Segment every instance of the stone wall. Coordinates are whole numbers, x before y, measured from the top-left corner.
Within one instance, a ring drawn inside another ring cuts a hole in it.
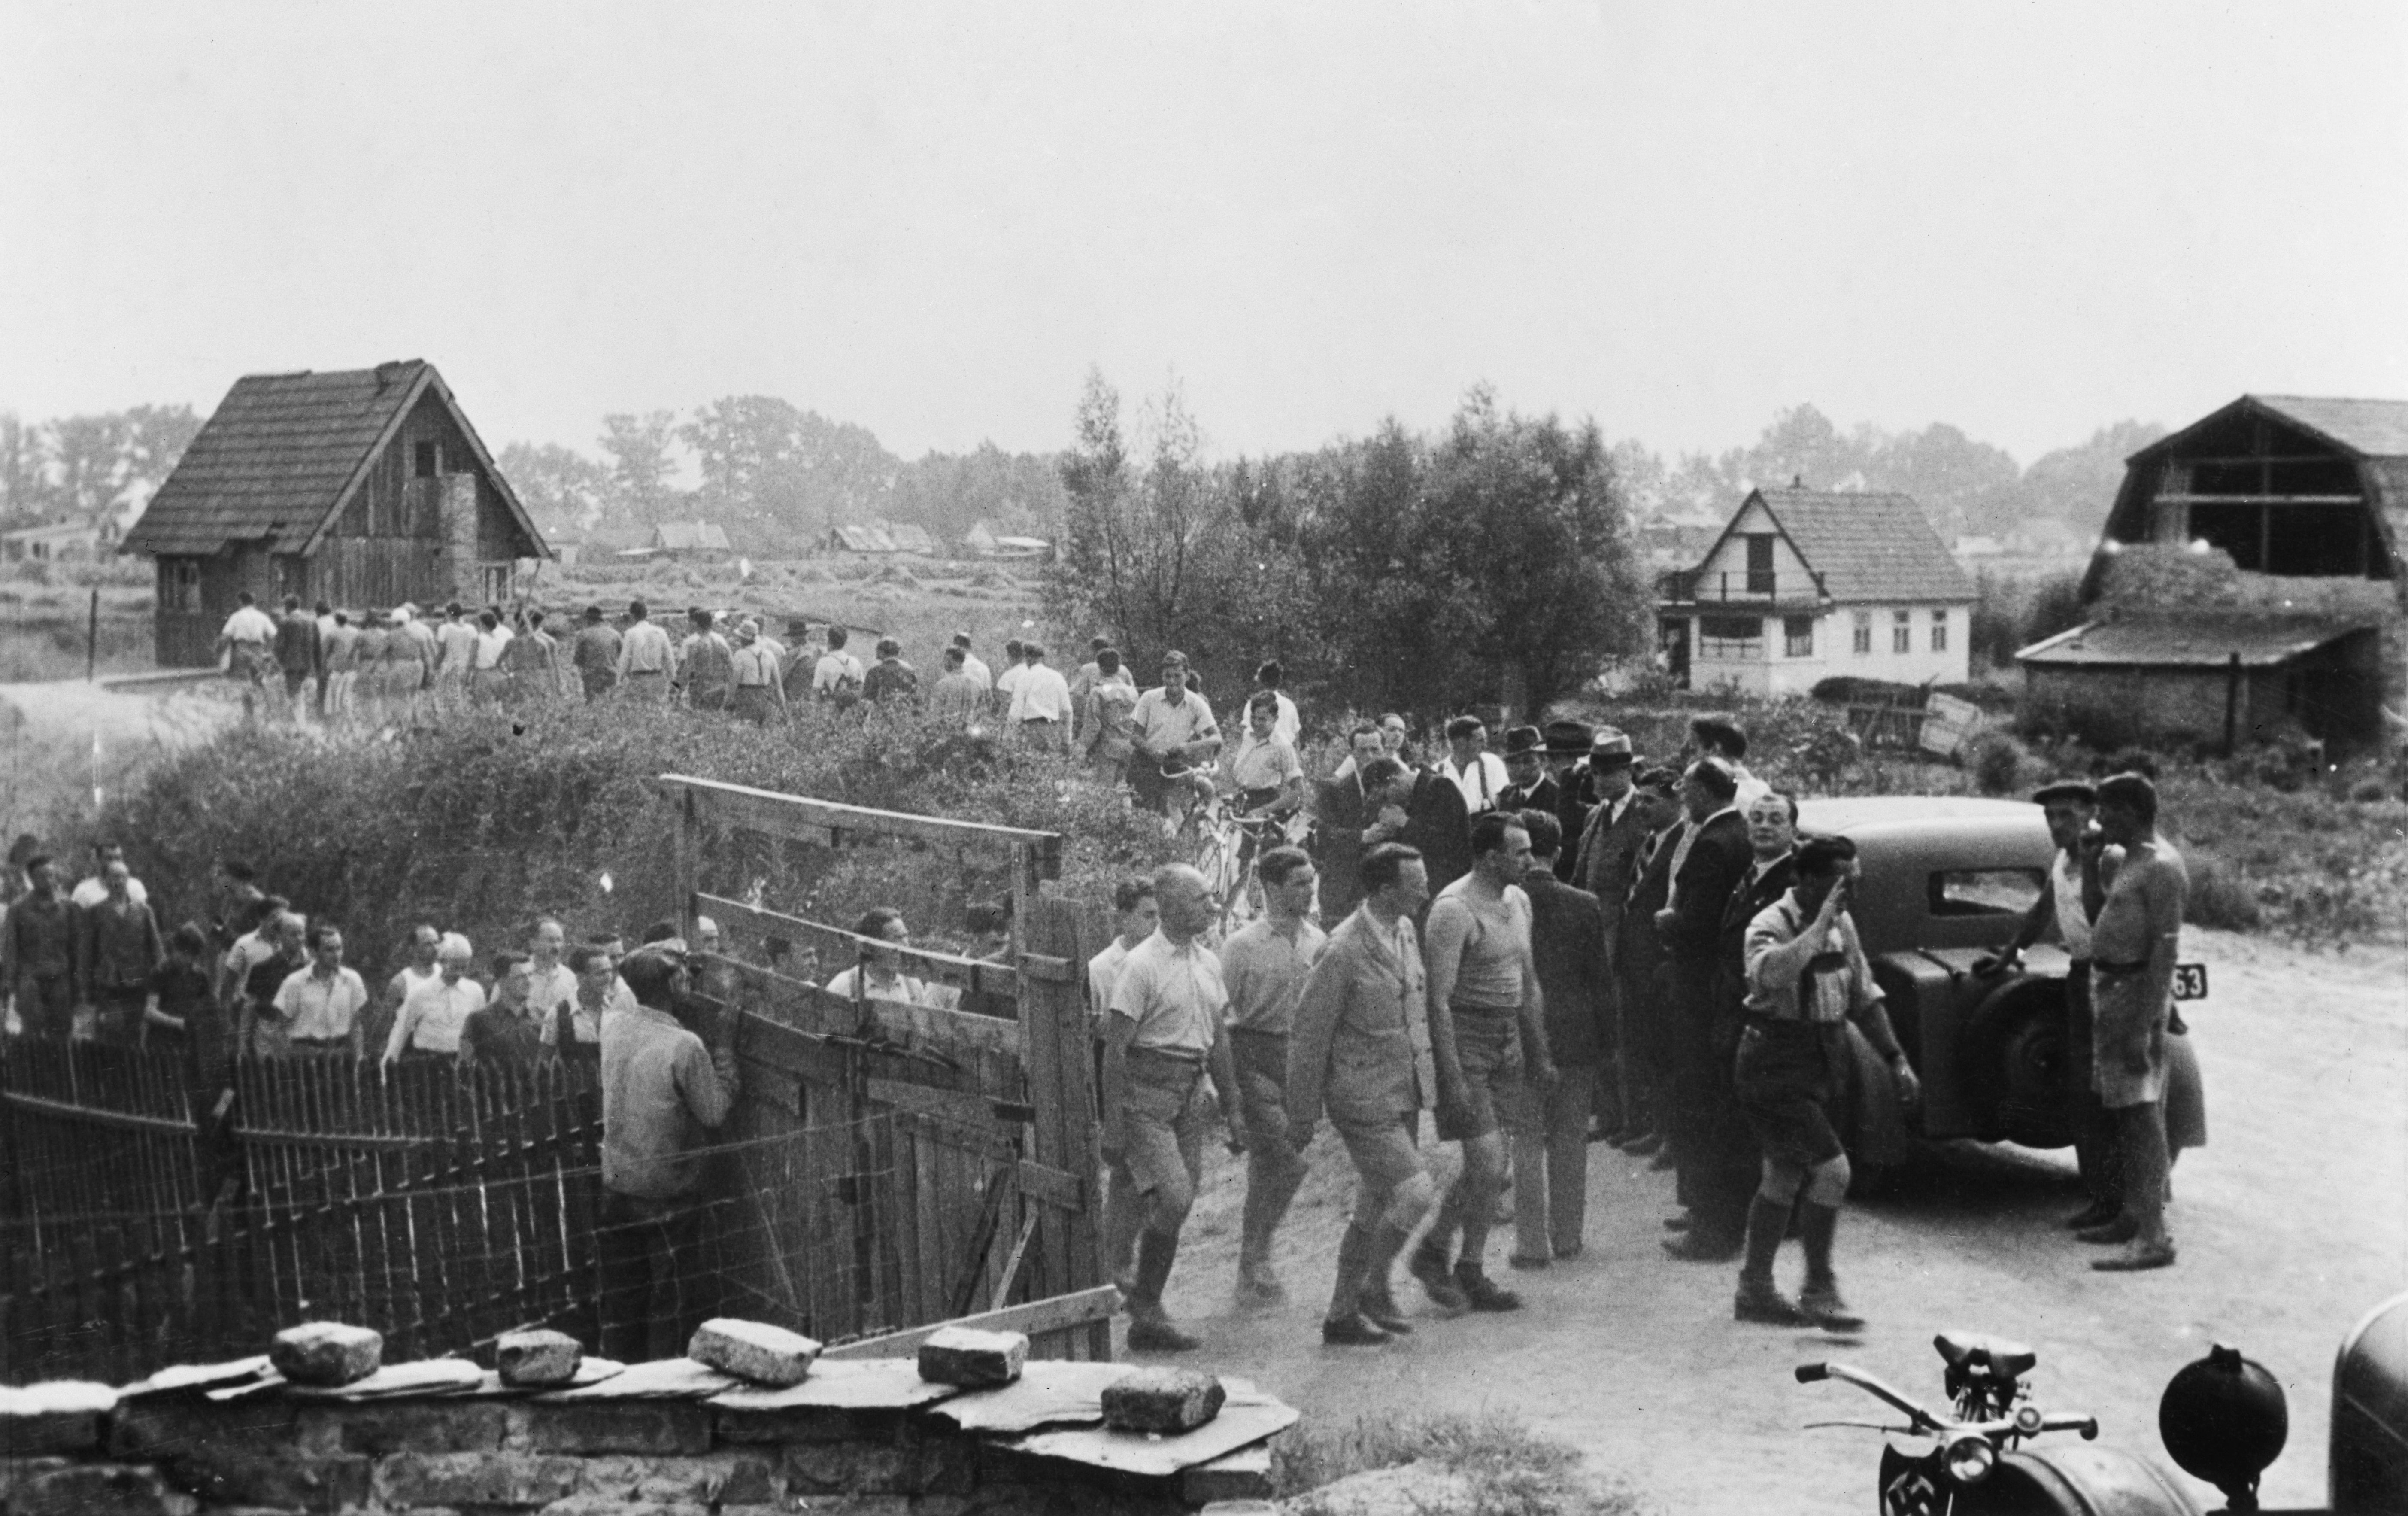
[[[0,1510],[7,1516],[192,1516],[198,1512],[330,1512],[573,1516],[756,1516],[806,1510],[829,1516],[1171,1516],[1217,1500],[1257,1499],[1268,1494],[1268,1450],[1255,1447],[1169,1476],[1142,1477],[1023,1451],[915,1409],[811,1407],[742,1410],[688,1399],[557,1400],[510,1392],[362,1401],[311,1400],[279,1388],[221,1401],[198,1392],[117,1397],[100,1387],[36,1387],[0,1406]]]

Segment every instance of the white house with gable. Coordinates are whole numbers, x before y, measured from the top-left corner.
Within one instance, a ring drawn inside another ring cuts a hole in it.
[[[1965,682],[1969,674],[1970,611],[1976,598],[1973,585],[1912,498],[1901,494],[1815,491],[1795,486],[1752,490],[1696,569],[1666,575],[1659,585],[1659,645],[1670,671],[1685,688],[1725,687],[1762,695],[1806,693],[1821,679],[1845,674],[1909,684]]]

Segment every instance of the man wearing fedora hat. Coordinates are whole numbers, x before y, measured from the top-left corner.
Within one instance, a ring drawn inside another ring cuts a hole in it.
[[[1555,778],[1548,770],[1541,733],[1536,726],[1518,725],[1508,728],[1503,734],[1503,759],[1510,785],[1498,796],[1498,809],[1508,815],[1533,809],[1556,814],[1563,790]]]
[[[1558,879],[1570,884],[1576,881],[1578,851],[1590,814],[1598,801],[1598,790],[1587,762],[1594,742],[1594,729],[1588,723],[1561,718],[1542,728],[1544,760],[1559,789],[1555,812],[1563,838],[1555,871]]]
[[[1656,820],[1649,806],[1642,804],[1636,783],[1636,758],[1629,737],[1619,729],[1608,726],[1592,732],[1584,773],[1594,797],[1576,847],[1566,847],[1577,862],[1570,882],[1598,899],[1607,947],[1607,974],[1610,1034],[1604,1066],[1599,1070],[1593,1137],[1608,1141],[1635,1137],[1652,1129],[1654,1115],[1645,1071],[1640,1066],[1619,959],[1622,921]]]

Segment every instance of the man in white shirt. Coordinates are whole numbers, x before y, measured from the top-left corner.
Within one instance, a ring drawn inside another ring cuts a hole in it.
[[[108,897],[108,889],[105,877],[108,864],[125,862],[122,845],[109,841],[94,845],[95,873],[77,885],[70,897],[72,904],[89,911]],[[129,876],[126,882],[127,898],[135,904],[147,904],[147,890],[140,880]]]
[[[561,1003],[575,1002],[577,991],[577,975],[563,961],[566,949],[565,927],[558,919],[546,917],[538,919],[526,944],[530,963],[528,1004],[539,1018],[550,1018]]]
[[[1132,951],[1158,929],[1159,917],[1153,880],[1140,877],[1124,881],[1114,890],[1116,937],[1088,962],[1087,975],[1091,1012],[1098,1032],[1105,1025],[1121,967]]]
[[[483,1007],[486,996],[480,984],[465,974],[474,954],[468,940],[457,933],[444,933],[437,946],[437,976],[418,986],[404,1002],[383,1052],[383,1062],[393,1064],[407,1057],[413,1060],[453,1059],[458,1055],[460,1033],[469,1015]]]
[[[237,608],[227,618],[217,640],[215,654],[225,658],[228,675],[251,686],[244,691],[244,708],[247,718],[254,713],[258,691],[264,687],[268,669],[273,665],[273,647],[277,629],[274,620],[255,606],[253,596],[248,590],[237,592]]]
[[[1437,772],[1455,785],[1464,799],[1467,816],[1473,816],[1497,808],[1499,798],[1512,783],[1500,757],[1485,751],[1486,729],[1478,716],[1458,715],[1448,722],[1445,730],[1450,751],[1437,765]]]
[[[466,695],[478,640],[478,629],[474,622],[465,619],[463,608],[455,599],[445,606],[445,620],[434,629],[438,651],[436,671],[438,687],[454,707]]]
[[[656,702],[666,702],[676,666],[675,652],[667,633],[656,624],[650,621],[646,602],[638,599],[631,601],[628,610],[629,624],[622,634],[616,671],[620,689],[630,698]]]
[[[515,635],[492,609],[479,613],[470,657],[470,690],[473,698],[483,703],[500,700],[509,681],[507,656]]]
[[[1164,761],[1174,757],[1188,764],[1211,759],[1221,743],[1221,733],[1206,698],[1188,688],[1188,664],[1184,654],[1174,650],[1164,655],[1162,685],[1140,695],[1129,716],[1134,749],[1126,772],[1140,807],[1161,810],[1173,788],[1163,773]]]
[[[972,640],[968,631],[957,631],[953,637],[953,645],[963,653],[962,671],[976,682],[982,696],[993,691],[995,677],[989,666],[972,652]]]
[[[1026,677],[1024,656],[1025,646],[1019,639],[1009,639],[1005,645],[1005,666],[995,677],[992,698],[997,711],[1009,717],[1018,686]]]
[[[1218,960],[1200,939],[1214,917],[1209,886],[1194,867],[1171,863],[1154,876],[1161,927],[1128,955],[1113,989],[1102,1067],[1103,1152],[1111,1166],[1105,1220],[1107,1257],[1117,1265],[1135,1238],[1136,1267],[1125,1292],[1132,1322],[1126,1343],[1132,1351],[1185,1351],[1202,1345],[1173,1323],[1163,1306],[1163,1292],[1176,1257],[1181,1231],[1199,1185],[1206,1119],[1202,1086],[1208,1069],[1234,1146],[1243,1148],[1243,1125],[1228,1041],[1220,1025],[1228,1002]]]
[[[1277,714],[1272,735],[1293,747],[1299,742],[1301,729],[1299,713],[1296,703],[1281,687],[1283,680],[1283,667],[1278,660],[1267,660],[1258,667],[1254,675],[1258,691],[1270,693],[1275,700]]]
[[[306,941],[312,959],[308,966],[286,977],[272,1002],[281,1020],[262,1023],[254,1042],[260,1057],[344,1056],[356,1059],[363,1055],[361,1014],[368,1004],[368,994],[359,973],[342,963],[344,943],[339,930],[322,921],[309,928]]]
[[[847,702],[859,697],[866,677],[866,670],[858,658],[845,650],[849,638],[846,627],[832,623],[826,629],[826,651],[816,662],[810,690],[816,699]]]
[[[1023,645],[1024,674],[1014,689],[1008,719],[1012,729],[1021,733],[1033,746],[1054,751],[1066,750],[1072,707],[1067,679],[1044,662],[1045,649],[1034,641]]]

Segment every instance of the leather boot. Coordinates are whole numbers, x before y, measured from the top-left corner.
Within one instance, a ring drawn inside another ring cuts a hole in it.
[[[1455,1281],[1445,1249],[1432,1247],[1426,1239],[1412,1254],[1408,1269],[1423,1286],[1430,1302],[1440,1313],[1450,1316],[1460,1315],[1470,1307]]]
[[[1807,1256],[1807,1280],[1799,1299],[1799,1307],[1825,1330],[1844,1332],[1862,1329],[1865,1320],[1848,1309],[1838,1290],[1831,1263],[1839,1208],[1805,1201],[1799,1206],[1800,1239]]]
[[[1784,1326],[1806,1325],[1807,1318],[1800,1308],[1778,1292],[1773,1270],[1791,1212],[1789,1204],[1759,1195],[1751,1202],[1745,1230],[1744,1257],[1734,1302],[1734,1320]]]
[[[1179,1239],[1175,1234],[1166,1234],[1148,1229],[1139,1235],[1134,1288],[1127,1296],[1131,1321],[1126,1343],[1132,1351],[1190,1351],[1201,1346],[1201,1339],[1179,1330],[1163,1308],[1161,1296],[1176,1257]]]
[[[1372,1236],[1361,1227],[1350,1224],[1342,1234],[1338,1252],[1332,1293],[1325,1320],[1333,1322],[1352,1318],[1358,1314],[1371,1252]]]
[[[1358,1312],[1386,1333],[1397,1336],[1409,1335],[1412,1330],[1392,1292],[1391,1276],[1395,1260],[1402,1253],[1410,1238],[1410,1230],[1383,1221],[1372,1231],[1358,1303]]]

